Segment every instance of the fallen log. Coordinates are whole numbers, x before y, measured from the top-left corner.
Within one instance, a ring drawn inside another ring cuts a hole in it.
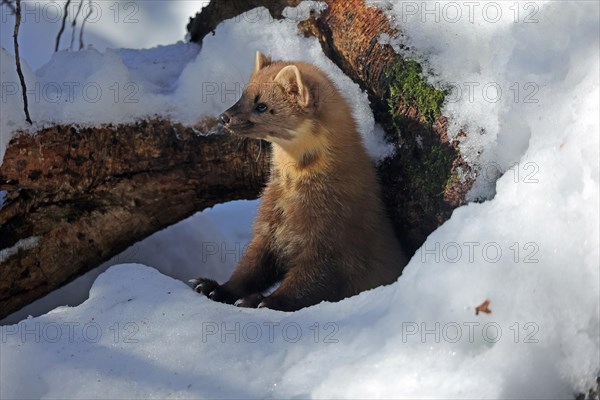
[[[79,128],[75,126],[55,126],[39,132],[34,136],[22,134],[14,138],[9,145],[0,169],[0,188],[7,192],[6,204],[0,209],[0,318],[59,287],[117,254],[136,242],[205,208],[232,200],[257,198],[268,174],[268,145],[241,139],[228,135],[202,135],[214,122],[194,129],[162,120],[150,120],[131,125],[107,126],[95,128]]]

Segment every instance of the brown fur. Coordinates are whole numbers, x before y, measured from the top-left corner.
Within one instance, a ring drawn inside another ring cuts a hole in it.
[[[257,52],[256,69],[240,100],[220,117],[227,131],[238,135],[272,142],[271,178],[262,195],[262,201],[254,226],[253,238],[243,258],[229,281],[221,286],[207,279],[195,280],[196,289],[216,300],[248,307],[263,307],[292,311],[327,300],[336,301],[368,289],[395,282],[407,262],[384,211],[375,170],[364,148],[349,106],[326,75],[315,66],[299,62],[274,62]],[[260,294],[280,280],[280,286],[269,297]],[[259,113],[257,106],[263,102],[268,109]]]

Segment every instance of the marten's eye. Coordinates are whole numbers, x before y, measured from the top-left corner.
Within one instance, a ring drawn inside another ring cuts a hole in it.
[[[260,104],[256,105],[255,110],[260,113],[263,113],[267,111],[268,110],[268,106],[264,103],[258,103]]]

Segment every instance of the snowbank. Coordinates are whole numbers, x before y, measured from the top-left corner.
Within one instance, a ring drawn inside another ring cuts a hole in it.
[[[546,2],[521,11],[520,22],[534,10],[537,23],[525,27],[503,6],[504,18],[494,22],[464,17],[456,22],[422,23],[423,11],[394,10],[397,18],[404,21],[414,50],[429,61],[433,71],[447,82],[496,83],[512,97],[503,96],[495,102],[461,96],[446,106],[454,131],[463,126],[470,134],[462,149],[473,163],[498,165],[501,172],[516,164],[497,181],[481,181],[472,196],[491,200],[462,207],[424,243],[395,284],[366,292],[335,304],[325,303],[293,313],[241,309],[208,301],[181,283],[140,265],[122,265],[109,269],[96,280],[87,301],[77,307],[57,309],[45,315],[2,328],[1,397],[102,398],[296,397],[525,398],[568,398],[591,387],[600,369],[599,174],[598,3]],[[235,99],[199,101],[204,76],[217,77],[210,82],[244,82],[252,67],[248,62],[256,48],[282,58],[307,59],[329,68],[316,42],[298,37],[292,24],[238,21],[221,25],[196,58],[184,66],[171,93],[149,94],[198,102],[191,109],[169,109],[185,121],[204,112],[213,114]],[[516,82],[522,90],[529,81],[538,85],[537,103],[516,102],[509,87]],[[354,102],[364,135],[373,125],[371,117]],[[343,77],[337,82],[363,105],[364,96]],[[488,298],[492,313],[475,315],[475,307]],[[122,57],[116,52],[100,56],[116,60]]]

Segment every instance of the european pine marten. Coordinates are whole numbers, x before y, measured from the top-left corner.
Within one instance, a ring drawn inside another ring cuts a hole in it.
[[[375,169],[364,148],[349,106],[325,73],[312,65],[300,62],[274,62],[257,51],[255,70],[240,100],[218,118],[226,131],[246,138],[264,139],[273,143],[270,180],[263,192],[251,242],[231,278],[222,285],[204,278],[192,280],[195,290],[214,300],[243,307],[266,307],[279,310],[293,311],[324,301],[337,301],[368,289],[395,282],[407,261],[396,239],[391,225],[385,214]],[[277,282],[281,284],[273,293],[265,297],[261,294]]]

